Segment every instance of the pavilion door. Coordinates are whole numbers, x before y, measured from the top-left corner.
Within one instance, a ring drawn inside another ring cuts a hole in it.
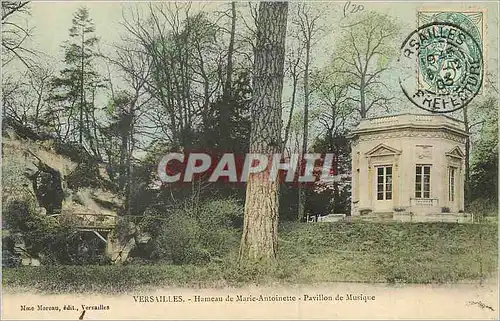
[[[375,205],[374,212],[388,211],[392,212],[393,208],[393,165],[384,165],[382,166],[377,166],[375,173],[375,194]]]

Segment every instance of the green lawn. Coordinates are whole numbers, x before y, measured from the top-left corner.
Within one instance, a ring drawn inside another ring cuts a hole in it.
[[[110,292],[127,291],[146,286],[218,287],[223,286],[242,286],[250,283],[267,284],[279,283],[304,284],[327,282],[443,283],[477,280],[497,274],[497,224],[412,223],[376,223],[357,222],[353,223],[322,223],[306,224],[286,223],[281,225],[279,237],[279,262],[276,268],[265,271],[255,268],[238,268],[233,254],[220,261],[201,266],[156,264],[150,265],[101,266],[61,266],[27,267],[3,270],[3,285],[7,288],[35,289],[46,292]],[[235,253],[239,244],[235,244]]]

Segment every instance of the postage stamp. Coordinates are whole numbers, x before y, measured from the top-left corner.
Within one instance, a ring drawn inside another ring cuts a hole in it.
[[[460,12],[443,10],[439,11],[435,10],[424,10],[422,9],[417,11],[417,26],[421,26],[433,22],[449,22],[460,26],[469,32],[472,37],[481,45],[481,49],[484,53],[484,49],[483,45],[485,32],[484,19],[484,12],[480,11],[470,10]]]
[[[488,28],[485,24],[484,16],[485,12],[475,9],[469,9],[461,11],[460,12],[444,10],[431,10],[419,9],[417,13],[417,27],[432,22],[450,22],[460,26],[471,34],[471,36],[475,38],[478,44],[480,44],[483,56],[484,58],[488,53],[485,51],[489,48],[484,45],[484,38],[488,32]],[[488,73],[488,61],[484,61],[484,73]],[[481,94],[482,87],[481,86],[480,92]]]
[[[499,319],[498,260],[498,205],[499,9],[498,2],[360,1],[258,1],[120,1],[58,2],[2,0],[1,138],[2,320],[117,320],[382,319]]]
[[[419,27],[406,38],[401,47],[402,61],[416,65],[418,75],[417,88],[410,86],[411,81],[400,82],[404,94],[412,103],[421,108],[432,112],[447,113],[463,108],[479,93],[483,80],[484,66],[481,47],[478,37],[470,34],[463,28],[453,22],[432,22]]]

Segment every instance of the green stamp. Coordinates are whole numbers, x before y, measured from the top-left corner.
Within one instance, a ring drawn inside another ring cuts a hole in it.
[[[401,47],[400,60],[403,72],[400,82],[401,88],[406,97],[414,104],[420,108],[437,113],[448,113],[462,108],[468,104],[479,92],[483,81],[484,67],[480,34],[475,26],[470,23],[466,16],[460,13],[447,12],[434,15],[432,21],[421,26],[414,31],[406,38]]]

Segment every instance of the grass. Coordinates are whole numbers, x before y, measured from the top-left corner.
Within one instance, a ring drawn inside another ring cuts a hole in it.
[[[99,292],[111,293],[132,291],[146,287],[170,286],[193,287],[208,287],[241,286],[253,283],[264,285],[275,284],[308,284],[328,282],[377,282],[400,283],[449,283],[476,280],[496,274],[498,251],[497,226],[492,224],[414,223],[378,223],[357,222],[353,223],[325,223],[307,224],[285,223],[280,226],[278,261],[278,266],[269,271],[253,268],[241,268],[237,266],[234,254],[229,255],[220,262],[213,262],[202,266],[165,264],[110,266],[50,266],[3,269],[3,284],[6,288],[33,289],[44,292]],[[235,252],[239,244],[234,244]]]
[[[464,280],[477,280],[489,273],[495,273],[497,268],[497,226],[492,225],[439,223],[358,223],[352,224],[304,224],[300,229],[294,228],[283,229],[280,237],[286,241],[282,249],[282,260],[290,262],[300,261],[309,268],[300,270],[296,277],[298,282],[316,282],[339,281],[370,282],[437,283],[457,282]],[[483,233],[481,252],[479,233]]]

